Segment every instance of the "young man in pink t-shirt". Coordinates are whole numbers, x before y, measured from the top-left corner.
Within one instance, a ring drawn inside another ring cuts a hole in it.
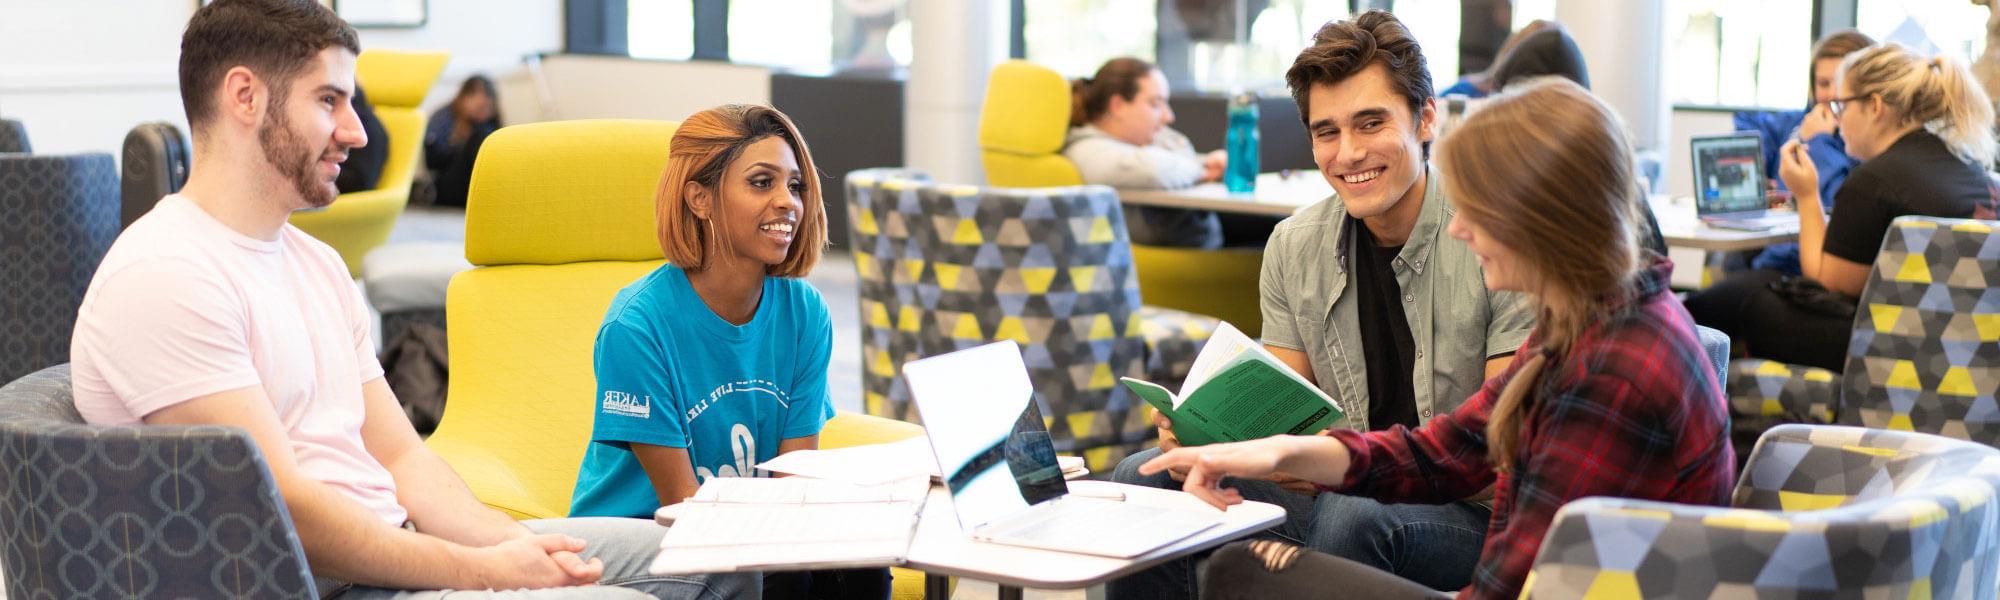
[[[655,577],[645,572],[665,529],[640,519],[569,519],[517,522],[477,501],[457,475],[421,442],[383,378],[369,338],[366,307],[336,252],[286,222],[292,211],[327,206],[337,198],[333,182],[348,151],[368,143],[350,103],[358,44],[355,31],[314,0],[219,0],[197,11],[184,34],[179,68],[181,91],[196,150],[188,183],[121,234],[96,273],[78,316],[71,350],[77,410],[93,425],[221,424],[247,429],[270,466],[323,592],[343,599],[432,597],[444,590],[530,590],[526,598],[711,597],[758,594],[755,576]]]

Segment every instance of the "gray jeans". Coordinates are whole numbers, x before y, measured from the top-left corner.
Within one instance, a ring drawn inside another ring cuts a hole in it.
[[[586,540],[588,547],[579,555],[585,559],[597,558],[603,561],[604,571],[598,585],[586,587],[503,591],[428,590],[424,591],[397,590],[351,585],[324,578],[315,578],[323,598],[343,600],[457,600],[486,599],[553,600],[619,598],[641,599],[714,600],[729,598],[757,598],[761,596],[761,573],[714,574],[694,576],[656,576],[648,573],[647,568],[656,555],[666,528],[644,519],[594,517],[522,521],[523,525],[538,534],[559,533]]]

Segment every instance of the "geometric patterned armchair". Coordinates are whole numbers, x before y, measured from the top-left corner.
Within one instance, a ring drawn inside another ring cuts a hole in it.
[[[1062,152],[1067,137],[1073,104],[1070,83],[1052,69],[1022,60],[1009,60],[995,66],[989,75],[980,113],[979,136],[982,164],[989,186],[1023,188],[1074,186],[1085,183],[1076,166]],[[1128,244],[1140,289],[1149,305],[1225,319],[1254,339],[1261,334],[1261,317],[1257,284],[1262,258],[1262,249],[1234,248],[1203,249]]]
[[[384,243],[407,204],[416,169],[420,163],[425,118],[418,108],[448,62],[449,53],[370,49],[356,58],[355,75],[357,84],[363,87],[389,140],[369,140],[370,144],[388,144],[386,159],[376,188],[342,194],[332,204],[322,209],[293,213],[289,221],[309,234],[333,247],[341,256],[354,277],[360,277],[362,261],[368,252]]]
[[[870,169],[848,174],[851,246],[860,284],[865,407],[870,414],[915,421],[914,408],[898,378],[903,362],[1000,340],[1019,342],[1058,451],[1081,453],[1095,470],[1109,467],[1154,434],[1147,412],[1117,381],[1129,375],[1176,387],[1217,321],[1190,313],[1141,306],[1124,220],[1114,191],[1104,186],[999,189],[935,184],[908,170]]]
[[[119,232],[118,170],[110,154],[93,153],[72,155],[0,154],[0,383],[47,367],[68,362],[71,332],[77,311],[94,271]]]
[[[1783,414],[1891,430],[1924,432],[2000,446],[2000,407],[1995,404],[1996,388],[2000,388],[2000,292],[2000,222],[1926,217],[1901,217],[1890,226],[1861,297],[1842,375],[1821,370],[1761,361],[1741,361],[1733,371],[1729,387],[1733,412],[1769,415]]]
[[[7,575],[3,596],[19,600],[49,598],[317,598],[305,556],[285,506],[259,450],[244,430],[218,426],[101,427],[85,425],[74,407],[68,365],[58,365],[26,376],[0,388],[0,563]]]
[[[1589,498],[1571,502],[1559,511],[1539,551],[1522,598],[1545,599],[1586,598],[1994,598],[2000,566],[2000,497],[2000,449],[1932,435],[1845,427],[1789,424],[1772,428],[1759,441],[1735,491],[1732,508],[1701,507],[1631,499]]]

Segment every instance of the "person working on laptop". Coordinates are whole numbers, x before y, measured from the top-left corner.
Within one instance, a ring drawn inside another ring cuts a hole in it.
[[[1826,104],[1846,142],[1846,152],[1860,161],[1839,189],[1830,221],[1822,210],[1817,169],[1806,146],[1794,140],[1780,149],[1780,173],[1795,195],[1800,222],[1799,243],[1803,279],[1772,286],[1785,278],[1776,269],[1741,272],[1687,299],[1686,305],[1699,323],[1722,330],[1747,347],[1751,356],[1839,371],[1843,368],[1855,305],[1892,220],[1903,215],[1992,218],[1992,197],[1986,172],[1994,158],[1994,109],[1964,64],[1944,55],[1928,58],[1891,43],[1850,54],[1841,63],[1837,97]]]
[[[1276,228],[1265,255],[1261,283],[1264,346],[1294,370],[1338,401],[1348,415],[1337,427],[1364,431],[1416,426],[1452,411],[1487,378],[1505,368],[1532,326],[1532,312],[1517,293],[1490,291],[1482,285],[1480,260],[1463,241],[1444,234],[1454,212],[1440,179],[1449,172],[1426,168],[1435,117],[1430,76],[1420,47],[1404,26],[1388,12],[1374,11],[1323,26],[1286,75],[1311,139],[1315,162],[1337,194],[1288,218]],[[1272,531],[1278,536],[1448,590],[1464,586],[1471,577],[1491,509],[1477,498],[1437,504],[1391,505],[1361,496],[1321,492],[1294,479],[1276,476],[1275,481],[1243,482],[1245,496],[1286,507],[1288,520]],[[1182,559],[1111,583],[1106,590],[1113,598],[1168,598],[1194,595],[1194,561]],[[1141,474],[1136,467],[1177,445],[1169,422],[1158,418],[1160,447],[1129,456],[1114,472],[1115,481],[1164,488],[1180,487],[1168,473]]]
[[[1804,111],[1745,111],[1735,113],[1733,119],[1736,131],[1752,131],[1761,139],[1765,177],[1775,187],[1782,187],[1778,149],[1793,138],[1803,142],[1819,175],[1818,191],[1823,207],[1830,209],[1837,192],[1856,162],[1845,150],[1845,142],[1835,125],[1835,118],[1830,109],[1830,102],[1839,96],[1835,80],[1844,56],[1874,45],[1873,39],[1851,28],[1827,34],[1815,43],[1812,54],[1810,104]],[[1793,277],[1799,274],[1798,249],[1796,242],[1771,245],[1750,259],[1750,267],[1757,269],[1775,269]]]
[[[1469,245],[1484,266],[1485,286],[1528,293],[1538,310],[1539,323],[1509,370],[1485,383],[1454,411],[1420,427],[1368,432],[1338,429],[1319,436],[1278,436],[1252,441],[1175,449],[1141,467],[1147,473],[1189,467],[1184,489],[1218,507],[1243,501],[1242,480],[1286,472],[1321,486],[1388,502],[1446,503],[1492,485],[1496,491],[1495,506],[1474,577],[1457,597],[1500,600],[1518,598],[1540,544],[1559,507],[1584,496],[1610,496],[1716,506],[1728,504],[1735,478],[1725,402],[1691,320],[1667,287],[1671,262],[1640,250],[1642,198],[1635,184],[1629,143],[1614,111],[1570,81],[1547,81],[1503,92],[1440,145],[1437,160],[1459,210],[1449,227],[1450,236]],[[1448,598],[1435,588],[1356,561],[1297,549],[1288,542],[1263,540],[1232,544],[1212,556],[1203,581],[1203,598]]]
[[[179,60],[179,85],[196,149],[187,185],[123,231],[93,276],[76,321],[71,349],[76,409],[94,425],[221,425],[245,429],[265,458],[324,598],[438,597],[412,590],[453,589],[452,598],[492,597],[472,590],[511,590],[509,598],[711,597],[757,593],[757,580],[742,576],[654,577],[645,573],[665,530],[646,519],[565,519],[518,522],[476,500],[456,473],[420,440],[386,382],[370,338],[366,305],[335,251],[285,222],[292,212],[336,202],[335,179],[349,150],[369,143],[351,105],[359,43],[355,29],[312,0],[218,0],[199,9],[185,27]],[[595,583],[613,587],[546,589]]]
[[[687,118],[675,131],[655,201],[661,247],[670,262],[621,290],[613,299],[596,338],[594,356],[598,403],[591,437],[573,494],[571,516],[651,517],[656,509],[688,499],[709,478],[763,476],[754,466],[788,451],[815,448],[821,427],[834,413],[826,388],[832,329],[824,300],[803,278],[816,265],[827,242],[820,183],[808,146],[789,117],[768,106],[738,104],[704,110]],[[775,573],[764,579],[766,598],[823,597],[887,598],[887,569],[815,573]]]

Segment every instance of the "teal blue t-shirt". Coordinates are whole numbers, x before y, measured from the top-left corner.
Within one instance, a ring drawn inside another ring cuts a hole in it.
[[[680,268],[668,264],[621,290],[610,305],[596,340],[594,358],[597,387],[593,432],[572,497],[571,516],[650,517],[661,504],[629,443],[687,448],[699,483],[713,477],[767,476],[753,466],[776,456],[781,440],[816,435],[834,412],[825,388],[832,333],[827,309],[821,295],[802,279],[766,276],[761,301],[750,322],[738,327],[722,319],[703,303]]]

